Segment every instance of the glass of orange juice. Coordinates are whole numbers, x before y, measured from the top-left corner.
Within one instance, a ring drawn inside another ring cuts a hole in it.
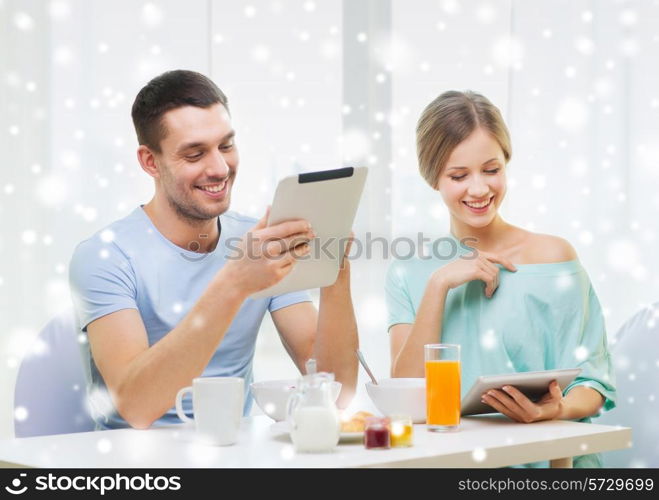
[[[427,426],[429,430],[442,432],[456,430],[460,422],[460,346],[456,344],[426,344],[424,348],[427,414]]]

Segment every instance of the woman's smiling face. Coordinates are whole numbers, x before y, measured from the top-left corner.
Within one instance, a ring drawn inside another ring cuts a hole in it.
[[[476,228],[487,227],[495,217],[506,193],[505,160],[504,153],[498,142],[484,129],[478,127],[463,141],[455,147],[441,173],[437,187],[452,216],[463,223]]]

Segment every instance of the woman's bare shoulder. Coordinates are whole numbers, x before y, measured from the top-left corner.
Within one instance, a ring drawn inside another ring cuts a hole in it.
[[[525,250],[526,260],[536,263],[551,263],[569,261],[577,259],[577,253],[571,244],[563,238],[556,236],[547,234],[533,233],[529,232],[526,241]]]

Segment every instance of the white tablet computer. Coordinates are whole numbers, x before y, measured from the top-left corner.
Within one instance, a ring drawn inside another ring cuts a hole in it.
[[[540,399],[546,392],[551,381],[556,380],[563,391],[577,376],[581,371],[580,367],[573,369],[561,369],[531,372],[523,372],[497,375],[479,376],[469,391],[461,401],[461,416],[491,413],[498,413],[498,411],[490,406],[481,402],[481,396],[490,389],[500,389],[506,385],[514,386],[534,402]]]
[[[279,183],[275,193],[268,220],[268,226],[292,219],[304,219],[309,221],[316,235],[315,239],[311,242],[309,254],[298,260],[289,274],[275,285],[251,296],[257,298],[301,290],[329,286],[336,281],[342,259],[342,252],[349,237],[366,180],[367,167],[348,167],[338,169],[304,173],[284,178]]]

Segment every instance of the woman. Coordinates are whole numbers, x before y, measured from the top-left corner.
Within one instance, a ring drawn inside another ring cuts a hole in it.
[[[427,106],[420,118],[417,129],[417,150],[421,175],[440,193],[450,213],[450,234],[429,258],[394,261],[387,273],[386,287],[393,377],[424,377],[423,345],[439,342],[461,344],[463,396],[479,375],[580,367],[583,372],[563,393],[555,382],[549,385],[547,394],[535,404],[511,386],[482,395],[484,402],[514,420],[527,423],[544,420],[559,419],[588,421],[602,409],[615,407],[614,377],[600,305],[590,282],[571,245],[561,238],[531,232],[507,223],[498,212],[506,192],[506,166],[512,155],[509,133],[499,111],[488,99],[477,93],[450,91],[441,95]],[[575,458],[574,466],[594,467],[602,465],[598,455]]]

